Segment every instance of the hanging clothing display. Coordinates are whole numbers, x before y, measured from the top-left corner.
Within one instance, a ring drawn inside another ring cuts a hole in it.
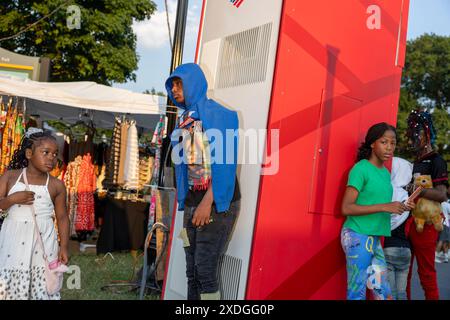
[[[117,184],[121,186],[123,186],[124,182],[125,182],[124,177],[126,154],[127,150],[128,134],[128,130],[130,126],[129,122],[128,121],[124,121],[121,125],[121,132],[119,154],[119,164],[118,171]]]
[[[97,192],[104,192],[103,184],[105,179],[105,177],[106,167],[107,167],[104,163],[101,167],[97,167],[97,170],[99,170],[99,174],[97,180],[96,186],[97,190]]]
[[[70,226],[70,235],[74,236],[81,231],[93,231],[95,228],[94,195],[96,187],[96,178],[92,161],[90,154],[83,156],[79,156],[72,162],[68,164],[66,173],[64,178],[64,182],[67,189]]]
[[[146,185],[150,185],[153,170],[154,158],[152,157],[142,157],[139,161],[139,190],[143,190]]]
[[[124,164],[124,188],[130,190],[137,190],[139,186],[139,155],[138,138],[138,134],[136,126],[136,122],[134,121],[130,121],[128,130],[127,135],[126,152],[126,156]]]
[[[76,231],[92,231],[95,229],[94,194],[96,187],[96,177],[91,155],[89,154],[83,156],[79,173],[79,177],[77,207],[77,214],[75,224]]]
[[[66,188],[67,196],[67,204],[69,216],[70,226],[70,236],[76,235],[75,226],[76,207],[77,201],[78,172],[81,161],[81,157],[79,157],[72,162],[67,165],[67,171],[64,177],[64,183]]]
[[[10,162],[13,156],[15,151],[19,146],[22,138],[25,132],[25,128],[24,117],[23,113],[19,113],[17,106],[13,107],[12,104],[12,99],[10,99],[7,107],[5,107],[1,101],[2,107],[0,122],[1,126],[1,151],[0,174],[3,174]]]
[[[120,147],[121,137],[121,125],[122,121],[121,121],[120,117],[116,117],[111,142],[111,146],[109,152],[109,162],[106,168],[104,185],[106,188],[111,187],[117,185],[117,181],[119,170]]]
[[[95,129],[92,123],[87,124],[82,122],[74,125],[70,128],[71,133],[70,133],[69,156],[69,162],[73,161],[77,156],[83,156],[87,154],[93,155],[95,151],[93,140],[95,133]],[[76,130],[81,131],[85,133],[81,134]]]
[[[157,187],[159,178],[159,174],[161,157],[161,148],[163,139],[165,132],[165,124],[166,118],[162,115],[161,115],[154,132],[152,140],[152,143],[156,148],[155,158],[153,166],[153,172],[151,181],[151,185],[153,185],[151,189],[151,198],[149,211],[148,224],[148,230],[150,231],[155,221],[156,205],[157,191]]]

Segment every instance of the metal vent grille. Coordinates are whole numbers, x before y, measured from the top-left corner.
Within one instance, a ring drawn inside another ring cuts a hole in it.
[[[219,284],[221,295],[221,300],[237,300],[238,296],[240,277],[242,265],[242,260],[238,258],[230,256],[225,254],[221,258],[219,262]]]
[[[218,70],[218,84],[217,88],[221,89],[238,86],[256,83],[265,81],[266,77],[268,60],[270,45],[272,27],[272,23],[268,23],[224,38],[220,56],[220,62]]]

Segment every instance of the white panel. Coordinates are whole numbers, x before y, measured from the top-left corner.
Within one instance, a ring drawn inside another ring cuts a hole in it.
[[[221,43],[221,39],[215,39],[204,44],[201,53],[200,61],[200,65],[205,74],[208,84],[208,89],[211,90],[215,88],[215,84],[217,71],[217,66],[219,59],[220,47]]]
[[[270,37],[266,37],[261,47],[256,44],[257,39],[252,39],[246,48],[258,48],[262,53],[254,53],[262,59],[255,61],[248,61],[247,69],[256,74],[264,74],[263,81],[249,83],[242,81],[234,86],[221,89],[216,88],[219,75],[215,76],[214,85],[208,92],[209,97],[229,108],[238,112],[241,129],[266,129],[271,95],[273,74],[274,70],[282,5],[283,0],[245,0],[239,8],[234,7],[229,0],[213,0],[206,3],[200,50],[200,65],[206,74],[210,70],[219,70],[219,61],[211,61],[210,58],[216,55],[217,45],[212,45],[213,41],[221,40],[224,51],[224,39],[229,36],[236,35],[238,45],[243,46],[244,37],[242,32],[270,24]],[[261,163],[256,164],[243,164],[238,167],[238,177],[240,184],[242,197],[240,214],[230,243],[227,252],[228,256],[233,257],[232,262],[226,264],[226,270],[219,270],[220,274],[240,272],[240,276],[235,278],[240,282],[237,286],[234,281],[224,284],[229,288],[237,291],[234,296],[240,299],[244,299],[249,265],[261,170]],[[176,247],[182,244],[173,240],[167,287],[174,287],[173,281],[179,281],[178,276],[175,280],[170,273],[185,275],[185,265],[181,263],[179,259],[184,257]],[[242,161],[244,154],[244,140],[241,136],[239,148],[239,157]],[[178,299],[179,295],[167,290],[164,299]],[[258,139],[259,149],[259,157],[263,153],[264,139]],[[246,75],[238,74],[239,79],[245,79]],[[227,297],[234,295],[230,292],[226,292]],[[217,59],[227,59],[226,55]],[[247,143],[246,149],[253,144]],[[178,253],[180,257],[173,256]]]
[[[173,236],[170,256],[170,260],[166,282],[165,295],[164,299],[175,300],[181,300],[186,299],[187,293],[186,264],[184,250],[182,240],[177,236],[179,235],[183,225],[183,211],[176,211],[176,215],[173,230]]]
[[[259,82],[264,82],[266,79],[266,73],[268,54],[270,47],[267,43],[270,41],[272,24],[268,23],[227,37],[224,39],[222,48],[219,59],[219,67],[217,71],[218,84],[214,88],[221,89],[228,88],[246,84],[253,84]],[[203,53],[212,51],[204,45]],[[202,66],[208,67],[208,62],[202,61]],[[212,66],[216,67],[217,63]]]

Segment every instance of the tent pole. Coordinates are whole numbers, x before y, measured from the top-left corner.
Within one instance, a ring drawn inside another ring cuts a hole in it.
[[[173,47],[172,50],[172,58],[171,63],[170,74],[182,63],[183,55],[183,50],[185,35],[187,15],[188,5],[188,0],[178,0],[176,20],[175,26]],[[169,136],[175,128],[176,118],[176,114],[168,113],[168,123],[167,132]],[[168,97],[167,101],[168,111],[173,111],[177,112],[177,108],[173,104]]]
[[[185,35],[188,6],[188,0],[178,0],[176,20],[174,34],[174,39],[173,43],[171,65],[169,75],[182,63],[183,55],[183,50]],[[167,110],[166,114],[168,123],[167,124],[167,138],[164,139],[162,149],[161,159],[165,159],[170,145],[170,136],[175,127],[177,116],[177,109],[169,98],[167,98]],[[158,185],[162,186],[162,174],[165,164],[160,165]]]

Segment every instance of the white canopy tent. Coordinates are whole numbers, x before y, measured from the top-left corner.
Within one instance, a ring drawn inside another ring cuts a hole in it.
[[[94,123],[99,127],[112,128],[114,124],[114,115],[130,114],[137,122],[138,126],[146,128],[154,128],[161,114],[165,114],[166,108],[166,97],[132,92],[128,90],[110,87],[92,82],[62,82],[58,83],[40,82],[8,76],[0,75],[0,93],[4,96],[14,96],[26,98],[27,114],[38,114],[42,120],[50,120],[59,119],[69,123],[75,123],[84,109],[92,110]]]

